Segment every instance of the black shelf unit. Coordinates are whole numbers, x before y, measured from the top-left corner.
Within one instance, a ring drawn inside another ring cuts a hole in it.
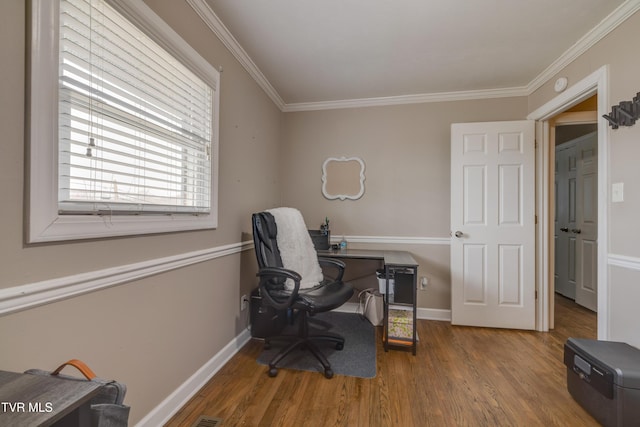
[[[386,283],[385,292],[384,317],[384,325],[383,340],[385,352],[391,349],[395,349],[410,350],[415,356],[417,348],[417,312],[416,308],[417,298],[417,285],[418,265],[409,254],[396,259],[390,259],[385,264],[385,279]],[[398,336],[390,335],[390,310],[397,310],[400,312],[407,312],[408,317],[403,317],[411,320],[409,328],[410,332],[410,336]],[[392,277],[394,281],[394,297],[391,302],[390,288],[389,284]]]

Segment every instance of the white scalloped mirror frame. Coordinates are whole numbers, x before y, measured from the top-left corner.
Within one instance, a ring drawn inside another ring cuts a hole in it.
[[[324,197],[330,200],[339,199],[343,201],[346,199],[356,200],[362,197],[364,193],[365,169],[364,161],[360,158],[356,157],[342,157],[338,158],[334,157],[330,157],[325,160],[322,167],[322,193]]]

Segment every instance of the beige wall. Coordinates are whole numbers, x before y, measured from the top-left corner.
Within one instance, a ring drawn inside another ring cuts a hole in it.
[[[626,267],[616,267],[610,266],[608,270],[610,303],[608,308],[609,320],[609,339],[628,342],[640,348],[640,313],[637,308],[640,280],[640,229],[637,225],[637,220],[640,209],[640,175],[637,170],[640,159],[640,123],[632,127],[622,128],[614,130],[607,126],[609,133],[608,187],[610,192],[612,183],[624,182],[624,203],[611,203],[607,200],[599,200],[599,203],[606,203],[609,211],[608,227],[609,231],[609,259],[613,262],[621,257],[630,257],[629,262],[623,262]],[[629,46],[628,41],[640,37],[640,13],[636,13],[606,37],[567,66],[546,84],[529,97],[529,110],[533,111],[554,97],[553,84],[558,76],[567,76],[570,85],[579,81],[605,65],[609,65],[609,98],[606,105],[617,105],[620,101],[631,100],[640,90],[640,58]]]
[[[7,0],[0,2],[1,63],[0,136],[0,293],[16,286],[235,243],[247,238],[251,212],[282,204],[301,208],[309,227],[317,226],[328,215],[334,236],[447,238],[449,233],[449,141],[450,123],[520,119],[553,97],[552,81],[528,97],[292,113],[282,114],[184,1],[147,0],[151,7],[211,63],[224,68],[221,78],[220,151],[220,210],[218,230],[26,246],[23,239],[24,163],[25,1]],[[243,330],[248,320],[239,310],[239,296],[253,287],[254,255],[249,250],[67,300],[0,317],[0,369],[19,371],[35,367],[49,369],[68,358],[77,357],[89,363],[101,376],[117,378],[129,385],[127,402],[132,405],[132,424],[141,419]],[[640,156],[640,125],[611,132],[610,182],[625,182],[625,203],[610,205],[610,253],[640,258],[640,231],[634,220],[640,208],[637,167]],[[640,14],[636,15],[562,71],[572,84],[605,64],[610,64],[611,104],[632,98],[640,88],[640,62],[628,45],[639,36]],[[448,309],[450,305],[449,247],[445,244],[387,245],[378,243],[364,246],[411,250],[420,263],[420,275],[429,276],[432,284],[418,296],[420,308]],[[640,346],[640,335],[632,325],[640,324],[640,316],[633,303],[640,281],[637,269],[616,267],[610,271],[611,312],[611,337]],[[330,201],[322,198],[320,178],[322,162],[330,156],[360,156],[366,163],[366,193],[359,201]]]
[[[220,128],[219,225],[218,230],[25,246],[23,238],[24,162],[25,20],[25,0],[0,1],[1,60],[0,140],[0,292],[13,287],[55,278],[241,242],[242,232],[250,230],[250,216],[253,211],[280,204],[280,184],[277,170],[282,114],[186,3],[169,0],[149,0],[151,7],[206,59],[216,67],[222,66]],[[252,251],[246,251],[52,304],[0,317],[0,369],[18,371],[34,368],[52,369],[68,358],[82,358],[101,376],[120,379],[129,387],[127,402],[132,405],[131,422],[137,422],[215,355],[244,329],[247,323],[246,312],[239,312],[239,296],[254,287],[254,256]]]
[[[325,217],[329,217],[332,236],[412,237],[449,239],[450,218],[450,127],[452,123],[481,121],[520,120],[526,118],[527,98],[519,98],[430,103],[289,113],[285,114],[282,157],[283,164],[282,175],[283,203],[301,210],[309,227],[318,227]],[[418,303],[421,308],[450,309],[449,244],[400,245],[394,244],[393,248],[410,250],[420,263],[418,275],[428,277],[430,284],[425,291],[419,291]],[[322,164],[327,157],[362,157],[365,164],[365,194],[360,200],[327,200],[321,193]],[[373,248],[392,248],[388,245],[378,243],[359,246]]]

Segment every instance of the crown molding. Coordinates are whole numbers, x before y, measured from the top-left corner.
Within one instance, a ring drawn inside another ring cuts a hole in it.
[[[527,96],[528,94],[527,87],[512,87],[514,88],[493,89],[466,91],[431,93],[384,97],[371,98],[353,99],[331,101],[286,104],[285,105],[282,112],[290,112],[365,107],[425,103],[467,100]]]
[[[235,38],[204,0],[185,0],[187,2],[248,72],[282,112],[293,112],[394,105],[484,99],[508,97],[528,96],[551,79],[565,67],[607,35],[628,18],[640,9],[640,0],[627,0],[580,39],[527,85],[523,87],[517,87],[494,89],[419,94],[396,96],[299,103],[286,104],[281,97]]]
[[[222,42],[256,82],[260,86],[279,109],[283,111],[285,106],[284,102],[278,93],[263,74],[244,49],[210,7],[204,0],[185,0],[191,6],[204,22]]]
[[[527,91],[529,95],[542,86],[568,65],[611,32],[637,11],[640,9],[640,0],[627,0],[581,38],[528,84]]]

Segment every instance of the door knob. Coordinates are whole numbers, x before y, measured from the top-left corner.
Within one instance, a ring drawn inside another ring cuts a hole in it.
[[[456,238],[460,238],[463,237],[464,233],[463,235],[463,232],[459,231],[456,231],[454,235],[455,235]]]
[[[563,227],[559,229],[561,230],[560,231],[564,232],[568,232],[569,230],[568,228],[564,227]]]
[[[572,232],[576,234],[580,234],[581,233],[581,229],[572,229]]]

